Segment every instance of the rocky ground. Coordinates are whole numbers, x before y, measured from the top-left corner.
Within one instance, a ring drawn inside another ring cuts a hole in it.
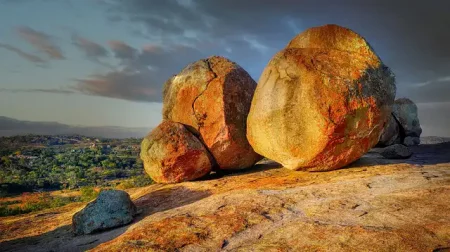
[[[59,208],[26,215],[0,218],[0,251],[81,251],[91,249],[95,251],[320,251],[450,251],[450,142],[442,143],[435,138],[430,143],[410,148],[414,155],[408,160],[388,160],[381,157],[378,149],[374,149],[349,167],[331,172],[296,172],[282,168],[276,163],[266,161],[245,172],[222,175],[213,175],[203,180],[170,185],[155,185],[129,190],[131,196],[141,213],[131,225],[91,235],[73,236],[70,226],[72,215],[85,205],[78,203]]]

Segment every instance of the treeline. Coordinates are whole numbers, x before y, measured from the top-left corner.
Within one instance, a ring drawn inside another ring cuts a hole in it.
[[[32,139],[20,138],[22,145],[17,145],[15,141],[10,141],[8,153],[3,153],[0,159],[0,192],[1,196],[39,190],[72,189],[87,186],[109,186],[109,181],[117,179],[143,177],[138,179],[140,184],[151,183],[150,179],[144,174],[142,162],[138,157],[140,140],[136,139],[127,139],[123,140],[113,139],[93,139],[89,138],[57,137],[58,141],[51,137],[40,140],[34,135]]]

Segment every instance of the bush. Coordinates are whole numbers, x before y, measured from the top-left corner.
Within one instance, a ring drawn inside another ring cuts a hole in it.
[[[97,197],[101,190],[97,190],[90,186],[86,186],[88,187],[83,187],[80,189],[81,193],[81,200],[84,201],[90,201],[96,198]]]
[[[0,216],[9,216],[28,213],[45,209],[53,208],[63,206],[72,202],[76,202],[76,199],[72,197],[55,197],[51,196],[47,191],[43,193],[23,193],[20,201],[11,201],[0,204]],[[9,206],[14,204],[19,204],[16,206]]]

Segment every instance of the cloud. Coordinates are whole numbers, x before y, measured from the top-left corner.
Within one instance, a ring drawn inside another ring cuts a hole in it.
[[[45,88],[37,89],[20,89],[4,88],[0,88],[0,92],[20,93],[43,93],[62,94],[75,94],[76,92],[72,90],[64,89],[43,89]]]
[[[103,46],[86,38],[73,34],[72,37],[72,44],[74,45],[85,54],[88,59],[98,64],[110,69],[114,69],[114,66],[106,62],[102,61],[102,59],[107,58],[109,55],[109,51]]]
[[[81,51],[83,51],[87,57],[92,58],[99,59],[97,58],[107,57],[109,53],[107,49],[101,45],[85,38],[77,35],[73,35],[72,37],[72,41],[74,45],[78,47]]]
[[[423,82],[413,84],[410,86],[421,88],[419,87],[424,87],[434,83],[446,82],[450,82],[450,76],[444,76],[446,77],[441,77],[436,79]]]
[[[18,48],[7,44],[1,43],[0,44],[0,48],[2,48],[15,53],[19,56],[33,63],[46,63],[46,61],[38,56],[37,56],[33,54],[27,53]],[[42,67],[42,64],[38,64],[41,65]]]
[[[141,102],[162,102],[162,87],[164,82],[171,76],[178,73],[188,64],[196,60],[206,56],[207,55],[196,49],[185,46],[178,46],[166,48],[155,45],[147,45],[139,50],[123,42],[116,41],[109,44],[115,53],[117,58],[123,60],[121,69],[102,74],[93,75],[86,78],[79,78],[75,80],[76,84],[70,89],[85,94]]]
[[[47,33],[40,32],[25,26],[21,26],[16,29],[17,33],[25,40],[33,46],[48,56],[52,59],[61,60],[65,58],[61,50],[58,46],[53,43],[51,36],[46,34]]]
[[[131,60],[135,58],[137,54],[137,50],[136,49],[121,41],[115,40],[107,42],[114,53],[115,57],[122,60]]]

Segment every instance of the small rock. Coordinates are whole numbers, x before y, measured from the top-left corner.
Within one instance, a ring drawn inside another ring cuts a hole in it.
[[[214,163],[213,159],[206,148],[197,137],[196,137],[182,124],[166,120],[146,136],[141,143],[141,150],[140,157],[143,161],[144,168],[148,175],[155,181],[159,183],[177,183],[197,179],[205,175],[210,173]]]
[[[418,115],[418,108],[414,102],[407,98],[401,98],[396,100],[395,100],[392,113],[397,119],[404,132],[405,137],[409,136],[416,137],[420,137],[422,131],[419,120]]]
[[[97,199],[89,203],[85,208],[74,215],[72,219],[72,226],[73,230],[76,235],[89,234],[103,230],[128,224],[132,221],[137,212],[136,206],[134,205],[129,196],[125,191],[115,190],[107,190],[101,192],[97,198]]]
[[[421,141],[420,142],[420,137],[415,137],[407,136],[404,140],[403,144],[407,146],[412,146],[419,145]]]
[[[409,158],[412,154],[408,147],[405,146],[400,144],[394,144],[383,149],[380,154],[384,157],[388,159],[404,159]]]

